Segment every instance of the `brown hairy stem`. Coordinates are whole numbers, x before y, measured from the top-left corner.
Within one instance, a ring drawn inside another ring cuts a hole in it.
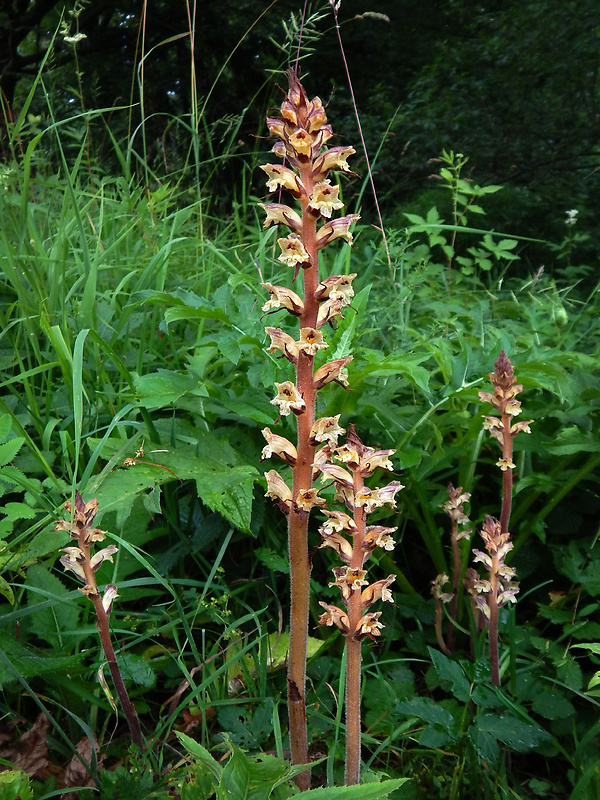
[[[94,605],[97,621],[97,626],[103,649],[118,696],[130,729],[132,740],[140,749],[144,749],[144,747],[140,725],[137,713],[129,697],[120,672],[110,637],[108,616],[103,606],[101,596],[97,593],[89,595]]]
[[[360,591],[353,591],[348,601],[349,633],[346,637],[346,746],[345,785],[359,784],[361,748],[361,718],[360,695],[362,658],[361,653],[362,641],[352,635],[358,629],[363,612]],[[354,518],[357,530],[353,537],[353,552],[350,562],[350,567],[358,570],[362,569],[364,553],[363,546],[365,534],[366,513],[363,507],[355,509]],[[363,488],[364,480],[356,469],[353,473],[354,492],[355,496]]]
[[[306,405],[304,412],[298,416],[297,461],[293,471],[292,506],[288,518],[288,537],[291,583],[291,606],[288,675],[288,708],[290,743],[293,765],[309,762],[305,698],[307,643],[309,623],[310,578],[311,567],[308,552],[307,532],[309,516],[308,512],[296,510],[295,503],[300,490],[309,490],[312,486],[313,480],[312,473],[315,449],[310,443],[310,432],[315,420],[315,390],[313,384],[313,371],[314,357],[301,352],[298,357],[296,372],[296,385]],[[314,183],[310,164],[301,170],[301,178],[308,194],[301,198],[302,210],[302,240],[311,262],[310,266],[303,270],[304,294],[304,311],[300,319],[300,328],[316,328],[319,304],[314,296],[319,282],[318,271],[318,253],[316,245],[316,218],[306,211]],[[303,792],[310,788],[310,770],[296,776],[296,783]]]

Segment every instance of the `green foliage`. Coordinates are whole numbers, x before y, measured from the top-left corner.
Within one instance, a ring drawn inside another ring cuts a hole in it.
[[[271,231],[261,232],[250,207],[254,187],[247,161],[231,180],[221,167],[249,147],[243,113],[193,127],[187,119],[169,119],[168,159],[177,157],[180,173],[158,171],[161,134],[147,120],[146,160],[138,138],[124,144],[111,125],[100,159],[94,111],[63,120],[57,108],[37,107],[40,76],[10,133],[11,160],[0,167],[0,495],[0,673],[2,714],[18,726],[6,733],[16,741],[42,709],[54,723],[47,754],[54,769],[63,772],[83,734],[95,734],[105,761],[91,767],[103,797],[284,798],[296,795],[278,706],[285,693],[287,563],[284,525],[262,494],[260,428],[275,421],[271,392],[277,369],[275,356],[265,352],[262,281],[283,282]],[[599,673],[598,436],[600,329],[594,264],[577,265],[586,237],[570,228],[552,250],[510,213],[511,204],[539,215],[563,194],[532,199],[534,190],[476,184],[471,167],[496,181],[480,146],[471,148],[472,160],[447,149],[437,163],[436,187],[404,206],[402,221],[389,235],[390,263],[368,227],[359,230],[353,249],[325,258],[327,273],[358,272],[352,308],[330,337],[335,359],[352,352],[351,393],[336,385],[320,401],[319,415],[342,414],[341,424],[354,420],[375,446],[395,448],[402,484],[395,560],[384,554],[380,566],[396,576],[395,606],[385,610],[386,634],[369,654],[364,676],[363,786],[312,789],[314,800],[361,798],[596,797]],[[531,436],[517,439],[512,562],[522,583],[518,611],[500,617],[502,689],[491,687],[484,641],[476,637],[469,657],[469,607],[461,602],[455,656],[437,652],[429,581],[450,565],[447,519],[440,509],[449,480],[471,492],[472,540],[461,545],[461,569],[466,569],[483,515],[498,513],[497,445],[482,432],[480,391],[501,347],[511,355],[523,393],[524,417],[534,419]],[[152,747],[138,762],[97,676],[101,669],[112,691],[88,603],[63,577],[58,550],[71,544],[53,528],[74,488],[100,503],[99,523],[120,548],[114,564],[101,567],[99,582],[120,587],[111,616],[120,667]],[[309,716],[318,781],[342,783],[340,636],[318,627],[309,641]],[[419,82],[402,121],[424,112],[456,120],[457,96],[432,95],[443,57]],[[1,797],[50,797],[57,787],[9,770],[0,774]],[[313,552],[313,596],[332,602],[329,555]],[[464,91],[457,107],[473,106],[472,77],[448,43],[443,54]],[[379,137],[398,130],[384,86],[373,93],[372,107],[391,112],[368,123]],[[391,136],[378,162],[380,180],[391,182],[400,159]],[[502,25],[486,17],[494,53],[519,39],[513,28]],[[536,3],[518,8],[517,24],[539,44],[540,31],[525,27]],[[475,48],[485,48],[473,9],[466,30]],[[283,48],[290,53],[299,28],[293,19]],[[417,133],[415,147],[431,156],[431,140]],[[555,27],[560,15],[555,7],[539,18]],[[52,100],[58,69],[43,78]],[[458,134],[439,143],[466,149]],[[233,201],[222,186],[244,184]],[[199,191],[187,187],[189,172],[197,173]],[[472,126],[472,136],[487,142],[485,128]],[[524,147],[505,163],[523,163]],[[234,21],[241,32],[246,5]],[[364,30],[385,23],[368,18]],[[264,54],[255,41],[247,52]],[[223,76],[231,89],[235,72]]]

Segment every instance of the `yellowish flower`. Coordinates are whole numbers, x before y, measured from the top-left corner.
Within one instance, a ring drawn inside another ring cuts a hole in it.
[[[305,409],[305,403],[298,391],[294,383],[290,381],[275,384],[279,393],[270,403],[280,407],[280,415],[287,416],[292,411],[296,414],[302,413]]]
[[[327,442],[333,445],[337,445],[337,440],[339,436],[345,433],[345,429],[339,426],[340,413],[333,417],[326,417],[316,420],[311,429],[310,436],[310,442],[312,445],[323,442]]]
[[[302,227],[302,220],[298,213],[285,204],[272,203],[270,204],[260,204],[267,214],[262,227],[267,228],[274,224],[284,224],[297,234],[301,233]]]
[[[312,328],[300,328],[300,340],[297,344],[299,350],[310,356],[314,356],[318,350],[325,349],[329,346],[324,340],[322,333]]]
[[[343,208],[343,203],[339,198],[339,187],[331,184],[329,180],[323,180],[315,185],[310,199],[309,210],[319,212],[323,217],[330,218],[333,211]]]
[[[295,173],[287,167],[277,164],[266,164],[259,167],[268,175],[267,187],[270,192],[276,191],[279,185],[291,192],[295,197],[299,197],[303,188],[299,179]]]
[[[309,264],[310,260],[309,256],[299,236],[292,233],[289,237],[277,239],[282,252],[278,260],[290,267],[295,267]]]

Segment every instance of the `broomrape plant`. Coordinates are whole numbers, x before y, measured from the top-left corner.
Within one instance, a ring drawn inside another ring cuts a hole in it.
[[[269,191],[286,190],[300,205],[300,212],[282,203],[262,204],[266,213],[265,228],[277,223],[290,231],[278,240],[281,262],[294,269],[294,280],[302,273],[303,297],[286,287],[264,283],[271,297],[262,308],[266,313],[284,309],[299,320],[297,338],[277,327],[267,327],[271,352],[280,352],[295,369],[295,379],[276,383],[277,395],[271,402],[278,407],[280,415],[294,414],[297,421],[297,444],[265,428],[263,458],[279,457],[293,469],[291,486],[275,469],[265,473],[268,496],[274,499],[287,517],[291,584],[290,646],[288,664],[288,701],[290,742],[293,764],[308,763],[308,750],[305,700],[306,656],[309,616],[310,562],[306,537],[310,513],[316,507],[327,517],[320,529],[323,547],[333,548],[345,564],[334,568],[334,585],[340,589],[345,610],[324,603],[320,624],[339,627],[347,642],[346,704],[346,784],[358,784],[360,760],[360,689],[361,641],[380,635],[380,613],[368,610],[378,600],[392,601],[389,587],[395,576],[369,584],[364,564],[376,546],[393,550],[392,528],[366,527],[367,514],[387,504],[394,507],[394,495],[403,487],[397,480],[380,489],[369,489],[363,482],[379,467],[390,471],[392,450],[378,451],[364,446],[351,425],[344,445],[338,445],[338,438],[346,432],[339,424],[339,416],[315,418],[316,393],[333,381],[348,387],[347,366],[353,357],[339,358],[315,368],[316,355],[328,347],[322,328],[335,322],[354,295],[352,284],[355,274],[319,278],[319,252],[338,238],[352,242],[351,226],[359,215],[332,216],[343,207],[338,187],[330,182],[331,171],[350,171],[346,159],[356,151],[347,145],[323,149],[333,135],[320,98],[309,100],[294,71],[288,72],[289,92],[281,106],[281,116],[267,118],[268,129],[278,140],[272,150],[285,163],[263,165]],[[336,488],[333,502],[343,503],[352,514],[334,509],[312,484],[319,475],[323,484]],[[310,787],[310,771],[306,771],[296,778],[302,791]]]
[[[505,564],[505,557],[513,547],[508,529],[512,504],[513,476],[512,472],[516,466],[513,461],[513,438],[520,433],[529,433],[532,420],[513,422],[513,418],[521,413],[521,402],[515,398],[522,390],[524,386],[516,384],[513,367],[504,350],[502,350],[489,377],[493,385],[493,392],[479,392],[479,397],[499,412],[500,416],[484,416],[484,427],[499,443],[502,448],[502,455],[496,464],[503,472],[502,503],[500,521],[486,515],[481,534],[487,552],[473,550],[476,562],[481,562],[489,571],[489,579],[476,579],[473,583],[475,604],[487,621],[493,684],[500,685],[498,645],[498,616],[500,608],[510,602],[515,603],[519,584],[513,581],[515,569]]]
[[[71,519],[56,521],[56,530],[64,531],[77,542],[77,546],[66,546],[61,551],[66,554],[59,559],[65,570],[72,572],[84,585],[80,591],[92,601],[95,610],[98,630],[102,645],[119,698],[128,722],[133,742],[142,750],[143,743],[139,720],[125,687],[117,662],[109,631],[109,617],[113,603],[118,594],[117,586],[109,583],[101,596],[96,580],[95,574],[104,561],[111,561],[118,548],[114,545],[109,545],[91,555],[95,544],[101,542],[106,538],[105,531],[92,527],[93,521],[98,512],[98,502],[95,498],[85,504],[80,494],[76,490],[74,506],[69,500],[65,504],[65,509]]]
[[[521,402],[515,398],[523,389],[522,385],[517,385],[513,367],[504,350],[502,350],[489,377],[493,385],[493,392],[479,392],[480,399],[489,403],[500,412],[500,416],[484,416],[484,427],[502,446],[502,455],[496,465],[502,470],[503,478],[501,515],[500,522],[487,514],[480,532],[486,552],[473,548],[474,563],[482,563],[489,572],[489,578],[481,578],[473,566],[466,570],[464,585],[470,600],[476,634],[487,626],[493,684],[500,685],[498,641],[498,620],[500,608],[515,601],[520,586],[513,580],[517,571],[505,563],[506,556],[513,548],[508,528],[511,510],[513,482],[512,471],[516,466],[512,460],[514,437],[520,433],[529,433],[532,420],[513,423],[513,418],[521,412]],[[451,520],[451,538],[454,566],[452,593],[442,589],[449,580],[447,574],[441,573],[431,583],[431,592],[434,598],[436,611],[436,637],[441,650],[449,656],[453,651],[458,595],[461,567],[459,548],[459,541],[470,536],[470,530],[459,531],[459,526],[470,523],[462,505],[470,500],[471,495],[460,487],[456,488],[450,483],[447,488],[449,500],[440,506]],[[442,633],[443,603],[450,603],[450,628],[447,645]]]

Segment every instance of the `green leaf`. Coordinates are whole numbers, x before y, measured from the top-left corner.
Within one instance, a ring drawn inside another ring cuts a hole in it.
[[[471,697],[471,685],[464,672],[461,666],[440,652],[430,647],[428,649],[434,666],[441,681],[447,681],[451,683],[451,691],[460,702],[468,702]]]
[[[576,454],[582,452],[600,452],[600,440],[590,431],[584,431],[574,425],[569,427],[563,427],[557,435],[552,443],[547,444],[547,450],[551,453],[557,455],[565,455]]]
[[[148,409],[155,409],[170,405],[175,402],[186,393],[194,391],[198,388],[198,380],[193,376],[159,368],[157,372],[137,377],[134,382],[139,404]]]
[[[478,725],[480,730],[485,733],[489,733],[512,749],[518,752],[527,752],[551,740],[551,735],[540,727],[522,722],[510,714],[506,713],[504,715],[494,714],[486,714],[478,717]]]
[[[55,657],[40,655],[43,651],[26,646],[16,640],[8,634],[0,631],[0,686],[16,681],[19,674],[25,678],[61,671],[76,670],[81,664],[81,655]]]
[[[14,605],[14,593],[9,583],[0,575],[0,594],[4,596],[8,601],[12,605]]]
[[[0,800],[33,800],[33,792],[28,775],[19,770],[7,770],[0,773]]]
[[[578,643],[580,644],[575,644],[570,647],[574,647],[583,648],[597,655],[600,655],[600,643]]]
[[[549,690],[535,695],[533,699],[532,706],[533,710],[545,718],[550,720],[567,718],[575,713],[575,708],[567,698],[562,694],[556,691]]]
[[[89,493],[98,499],[101,514],[117,510],[117,525],[121,527],[130,514],[133,502],[138,495],[166,482],[174,480],[195,480],[199,498],[212,510],[219,513],[238,529],[249,533],[253,495],[253,486],[259,475],[254,467],[236,463],[238,456],[228,444],[212,434],[194,431],[194,435],[185,441],[178,441],[175,448],[158,448],[156,452],[150,452],[144,461],[127,468],[114,470],[106,475],[98,488],[88,487]],[[115,441],[105,452],[108,458]]]
[[[413,715],[428,723],[428,725],[421,734],[419,741],[424,746],[436,748],[458,739],[455,730],[456,724],[453,716],[446,708],[430,699],[417,697],[396,704],[396,712]]]
[[[388,797],[391,792],[396,790],[403,786],[409,779],[407,778],[385,780],[380,783],[371,783],[352,786],[318,788],[302,793],[302,798],[306,798],[309,800],[375,800]]]
[[[133,653],[125,653],[117,656],[118,665],[124,680],[129,680],[138,685],[148,689],[154,687],[156,683],[156,675],[152,669],[143,657]]]
[[[48,643],[56,650],[61,649],[67,653],[73,652],[76,642],[76,637],[72,635],[77,629],[82,611],[81,605],[67,598],[69,591],[61,581],[45,567],[39,564],[34,564],[27,569],[26,585],[29,589],[28,596],[28,605],[34,605],[40,602],[40,594],[32,590],[32,587],[43,590],[45,599],[46,594],[50,595],[55,601],[50,608],[38,609],[28,618],[27,625],[37,636]]]
[[[16,437],[7,442],[0,444],[0,466],[3,466],[11,462],[15,457],[19,451],[25,440],[21,437]]]
[[[220,781],[223,771],[221,766],[210,754],[204,747],[195,740],[185,734],[176,731],[176,736],[187,751],[191,755],[205,767],[215,779],[216,783]]]
[[[500,750],[497,739],[489,732],[485,730],[481,730],[479,726],[479,718],[477,717],[472,725],[469,729],[468,734],[480,758],[492,765],[496,764],[499,760]]]
[[[250,788],[250,772],[248,763],[241,750],[232,744],[232,754],[224,770],[216,792],[216,800],[248,800]]]

